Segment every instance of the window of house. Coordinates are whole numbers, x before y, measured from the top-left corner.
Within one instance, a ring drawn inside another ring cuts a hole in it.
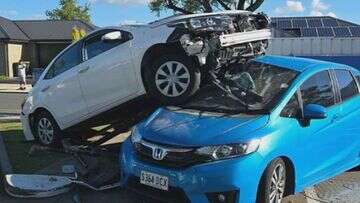
[[[301,86],[300,91],[301,89],[301,94],[304,106],[308,104],[316,104],[321,105],[325,107],[327,107],[331,106],[335,104],[335,95],[334,93],[332,84],[329,73],[328,71],[323,71],[314,75],[310,78]]]
[[[357,84],[354,78],[348,70],[335,70],[335,74],[338,82],[340,92],[342,100],[344,101],[360,93],[358,89]]]
[[[79,41],[78,43],[72,46],[59,57],[57,58],[50,68],[45,77],[45,79],[50,79],[80,64],[81,62],[81,44]]]

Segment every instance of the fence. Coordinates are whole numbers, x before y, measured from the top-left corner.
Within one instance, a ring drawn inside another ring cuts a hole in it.
[[[271,39],[269,48],[268,49],[268,54],[279,55],[284,55],[307,56],[360,56],[360,38],[307,38],[275,38]]]
[[[360,38],[272,38],[266,54],[279,55],[283,55],[298,56],[328,61],[345,64],[352,66],[356,68],[360,69]]]

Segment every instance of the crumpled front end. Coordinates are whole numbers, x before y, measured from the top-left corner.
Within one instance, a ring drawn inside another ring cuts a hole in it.
[[[189,18],[169,23],[168,26],[176,28],[173,34],[168,39],[169,42],[179,41],[186,54],[189,56],[197,56],[200,65],[212,68],[218,68],[231,63],[240,62],[264,54],[271,36],[271,32],[269,28],[270,20],[264,13],[256,14],[245,12],[244,13],[214,14],[214,15]]]

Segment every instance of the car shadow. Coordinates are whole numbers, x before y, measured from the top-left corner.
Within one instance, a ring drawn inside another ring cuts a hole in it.
[[[100,147],[118,153],[119,148],[121,147],[121,143],[129,136],[129,132],[133,126],[145,119],[161,105],[156,101],[145,96],[140,98],[130,101],[95,117],[70,128],[65,131],[66,136],[71,138],[73,144],[91,147]]]

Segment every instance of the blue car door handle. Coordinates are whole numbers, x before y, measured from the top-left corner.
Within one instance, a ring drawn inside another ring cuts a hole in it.
[[[331,122],[332,120],[332,124],[333,123],[337,122],[340,118],[340,115],[337,114],[333,116]]]

